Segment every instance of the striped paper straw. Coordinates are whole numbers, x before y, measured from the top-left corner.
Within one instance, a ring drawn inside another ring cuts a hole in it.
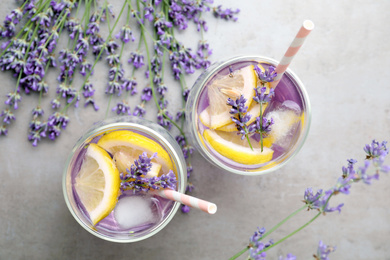
[[[303,44],[306,38],[313,29],[314,28],[314,24],[313,22],[309,20],[305,20],[302,26],[291,44],[283,57],[279,63],[276,68],[277,76],[271,84],[271,88],[275,88],[281,79],[284,73],[288,67],[298,51]]]
[[[202,210],[203,211],[210,214],[215,214],[217,210],[217,208],[216,204],[196,198],[176,191],[167,189],[162,189],[164,190],[157,190],[153,191],[153,193],[164,198],[179,202],[185,205]]]

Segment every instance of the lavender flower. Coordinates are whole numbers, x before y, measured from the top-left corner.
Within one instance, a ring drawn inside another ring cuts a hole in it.
[[[189,158],[190,156],[195,150],[193,147],[188,144],[185,138],[185,136],[181,135],[179,135],[175,138],[179,145],[181,146],[183,154],[185,159]]]
[[[123,82],[122,89],[126,89],[125,90],[130,92],[131,95],[135,95],[137,92],[136,85],[137,87],[137,82],[135,78],[133,77],[132,77],[128,79],[124,79]]]
[[[215,17],[227,20],[237,21],[238,18],[234,16],[240,12],[240,10],[239,9],[233,10],[228,8],[224,9],[223,10],[221,5],[220,5],[217,7],[213,8],[213,13]]]
[[[16,111],[18,108],[18,102],[22,101],[21,100],[21,97],[19,93],[16,91],[14,92],[8,93],[7,96],[7,100],[5,102],[6,105],[13,106]]]
[[[116,106],[112,109],[112,111],[116,111],[117,115],[123,114],[122,115],[128,114],[126,115],[131,115],[130,108],[130,107],[126,101],[122,101],[124,102],[118,102]]]
[[[265,249],[273,244],[273,241],[271,240],[265,243],[264,243],[260,241],[265,233],[265,228],[258,228],[250,238],[249,243],[249,253],[250,259],[257,260],[261,260],[265,259],[266,255],[266,252],[261,252]]]
[[[190,207],[186,205],[182,205],[181,207],[181,211],[184,213],[189,213],[191,209]]]
[[[58,97],[54,99],[51,101],[52,108],[55,109],[59,108],[61,105],[59,98]]]
[[[130,60],[129,58],[128,63],[129,63],[133,64],[135,68],[139,69],[140,68],[144,65],[144,58],[142,54],[138,51],[134,52],[131,52],[130,56]]]
[[[122,42],[127,43],[131,40],[133,43],[135,40],[133,33],[129,25],[127,25],[127,24],[123,26],[120,31],[116,36],[116,38],[121,40]]]
[[[245,99],[243,95],[239,96],[235,101],[228,97],[227,104],[232,107],[229,112],[230,114],[237,115],[237,117],[231,117],[232,120],[236,125],[238,132],[241,136],[241,139],[247,138],[247,139],[250,145],[249,138],[249,134],[253,133],[253,127],[249,127],[247,124],[249,121],[251,117],[249,114],[246,114],[248,108],[245,104],[247,100]]]
[[[131,170],[127,169],[127,173],[120,173],[121,183],[121,190],[123,191],[133,189],[131,190],[147,192],[151,189],[156,190],[168,188],[169,189],[176,189],[176,182],[177,184],[176,175],[171,170],[166,174],[164,174],[159,177],[154,176],[150,178],[145,177],[150,170],[152,165],[151,160],[157,156],[157,153],[154,154],[149,158],[145,152],[139,156],[139,159],[135,160],[130,169]]]
[[[38,119],[34,119],[30,122],[29,129],[28,140],[31,142],[34,147],[36,147],[41,139],[42,137],[46,137],[47,125],[48,124],[40,122]]]
[[[44,114],[44,110],[39,106],[38,106],[32,110],[32,114],[34,118],[35,117],[42,116]]]
[[[262,117],[256,117],[256,118],[255,122],[248,127],[250,133],[256,132],[262,135],[262,137],[267,137],[269,132],[271,131],[271,127],[274,123],[274,122],[273,118],[268,119],[265,117],[264,116],[261,120],[260,118]]]
[[[8,131],[5,124],[1,125],[0,126],[0,137],[2,135],[6,136],[8,133]]]
[[[367,144],[364,148],[364,150],[367,154],[367,159],[380,157],[388,154],[388,150],[386,146],[387,142],[385,141],[384,141],[381,143],[380,143],[375,140],[373,140],[371,144]]]
[[[89,98],[86,98],[85,102],[84,107],[89,106],[87,105],[91,104],[96,112],[97,111],[99,110],[99,106],[97,105],[95,101],[92,97],[87,97]]]
[[[322,241],[319,241],[318,250],[317,248],[317,253],[318,254],[314,255],[315,259],[320,260],[329,260],[328,255],[333,252],[335,251],[336,247],[329,246],[325,245]]]
[[[137,105],[134,110],[133,115],[138,117],[142,117],[141,118],[145,115],[146,111],[142,103],[141,105]]]
[[[141,100],[144,101],[149,101],[152,97],[152,89],[149,87],[147,87],[143,89],[143,93],[141,97]]]
[[[256,65],[255,64],[254,69],[263,85],[266,83],[264,82],[273,82],[274,79],[277,75],[277,73],[274,66],[269,66],[263,73],[262,70]]]
[[[296,260],[297,259],[296,256],[295,256],[290,253],[289,252],[286,256],[286,258],[285,258],[282,256],[279,257],[279,260]]]
[[[252,99],[258,103],[266,103],[270,102],[272,98],[274,95],[274,89],[270,89],[268,94],[266,94],[267,88],[265,87],[260,87],[260,93],[258,88],[253,89],[255,90],[255,95]]]
[[[9,124],[11,123],[11,120],[15,120],[16,119],[14,115],[11,110],[7,109],[5,109],[0,113],[0,117],[4,117],[3,120],[4,123]]]

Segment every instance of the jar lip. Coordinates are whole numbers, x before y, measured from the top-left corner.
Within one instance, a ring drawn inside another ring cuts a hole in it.
[[[71,191],[73,193],[72,185],[67,178],[70,178],[73,164],[72,164],[80,150],[90,141],[95,137],[100,135],[108,131],[121,130],[133,130],[145,134],[154,139],[164,147],[172,158],[172,162],[175,164],[179,178],[177,188],[179,192],[184,193],[186,188],[187,178],[187,173],[185,161],[180,148],[168,131],[160,126],[150,121],[130,116],[131,117],[124,117],[122,116],[100,121],[91,126],[76,143],[72,149],[67,159],[63,173],[62,184],[63,192],[65,201],[69,210],[77,222],[86,230],[90,233],[100,238],[111,242],[126,243],[141,241],[154,235],[163,229],[173,218],[179,209],[180,203],[175,201],[172,208],[162,222],[158,224],[149,232],[138,237],[120,238],[116,238],[99,233],[96,229],[92,229],[90,223],[85,223],[76,213],[77,208],[72,197]],[[117,120],[126,120],[126,122],[121,122]],[[152,129],[150,126],[157,129]]]
[[[194,99],[191,108],[187,102],[186,112],[189,114],[196,115],[191,121],[186,120],[189,124],[190,132],[194,140],[193,141],[197,144],[197,148],[201,150],[200,153],[211,163],[221,169],[236,174],[250,176],[255,176],[265,174],[279,169],[289,162],[300,150],[305,142],[310,128],[311,120],[311,106],[308,94],[304,85],[297,75],[289,68],[286,69],[285,74],[294,82],[301,94],[305,113],[305,120],[301,132],[300,137],[292,151],[287,154],[281,162],[272,167],[267,167],[266,165],[257,169],[251,170],[241,170],[233,168],[214,158],[216,157],[202,144],[201,138],[197,133],[198,118],[197,117],[197,108],[200,95],[211,78],[222,69],[232,64],[243,62],[251,62],[249,61],[268,63],[275,66],[279,63],[275,60],[267,57],[255,55],[247,55],[245,56],[239,56],[228,59],[224,61],[214,63],[206,70],[202,73],[192,87],[191,91],[195,91],[191,95]]]

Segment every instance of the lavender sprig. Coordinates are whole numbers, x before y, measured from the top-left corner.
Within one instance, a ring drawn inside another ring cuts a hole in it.
[[[247,100],[245,99],[243,95],[239,96],[235,101],[230,98],[228,98],[227,103],[227,105],[231,106],[229,113],[236,116],[231,117],[231,119],[236,125],[238,132],[237,134],[241,135],[241,139],[242,139],[246,138],[251,149],[253,150],[249,137],[250,134],[253,133],[254,128],[249,127],[247,124],[252,116],[246,113],[248,108],[245,104]]]
[[[346,167],[342,166],[342,175],[338,179],[335,185],[331,188],[325,191],[321,188],[315,193],[312,188],[307,188],[304,193],[304,201],[305,205],[292,213],[272,228],[266,234],[264,229],[260,229],[250,238],[248,247],[239,252],[230,259],[235,259],[249,250],[249,259],[265,259],[266,255],[266,251],[286,240],[310,224],[320,216],[336,211],[340,213],[343,203],[337,205],[333,207],[329,206],[330,199],[335,195],[340,194],[344,194],[348,195],[350,192],[351,185],[360,181],[366,184],[371,184],[371,180],[375,179],[378,180],[381,173],[390,173],[390,165],[385,165],[384,161],[389,152],[386,141],[380,142],[373,140],[371,144],[367,144],[363,149],[366,153],[366,159],[363,166],[356,168],[355,165],[357,161],[353,159],[347,159],[348,163]],[[297,229],[281,239],[273,243],[268,243],[261,242],[266,237],[277,229],[297,214],[305,209],[318,211],[318,213],[309,221]],[[329,254],[335,250],[335,247],[330,247],[325,245],[320,241],[317,252],[314,256],[316,259],[327,260]]]
[[[270,102],[272,98],[275,94],[272,87],[267,94],[267,88],[265,87],[265,83],[272,82],[277,75],[276,71],[274,66],[269,66],[264,72],[255,64],[254,68],[262,86],[255,88],[255,95],[253,98],[254,101],[260,104],[260,116],[256,120],[253,126],[253,131],[260,134],[261,151],[263,151],[263,138],[267,136],[270,131],[270,126],[274,123],[272,118],[265,120],[263,117],[263,105],[264,105]]]
[[[151,160],[157,157],[157,152],[150,157],[147,156],[146,151],[139,156],[139,159],[135,160],[130,169],[126,169],[127,173],[120,173],[121,184],[120,187],[121,191],[131,190],[138,191],[148,192],[150,190],[157,190],[166,188],[175,190],[177,181],[176,176],[171,169],[167,174],[164,174],[158,177],[157,176],[149,177],[151,178],[146,177],[152,166]]]

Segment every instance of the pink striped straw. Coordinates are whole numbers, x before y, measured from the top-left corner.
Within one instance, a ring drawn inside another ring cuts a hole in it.
[[[314,28],[314,24],[313,22],[309,20],[305,20],[302,26],[291,44],[276,68],[277,75],[274,80],[275,81],[271,82],[271,88],[275,88],[281,79],[284,73],[288,67],[298,51],[303,44],[306,38],[313,29]]]
[[[217,208],[216,204],[196,198],[176,191],[167,189],[162,189],[164,190],[157,190],[153,191],[153,193],[164,198],[179,202],[185,205],[202,210],[203,211],[210,214],[215,214],[217,210]]]

